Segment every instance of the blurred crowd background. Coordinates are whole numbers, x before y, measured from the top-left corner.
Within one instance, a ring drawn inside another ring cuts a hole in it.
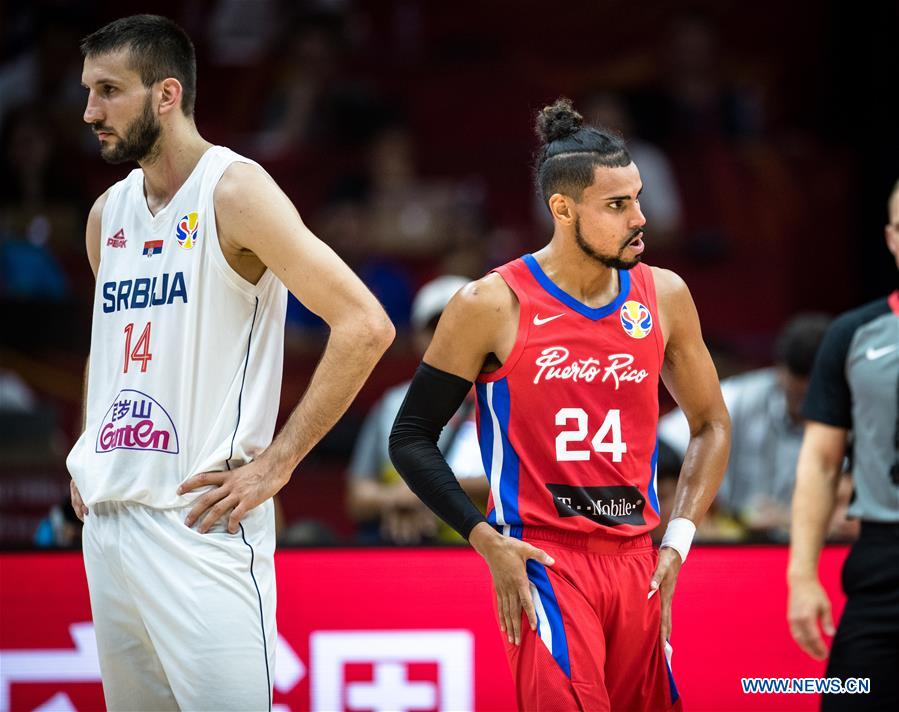
[[[387,308],[399,336],[345,418],[304,461],[278,499],[283,544],[406,544],[453,540],[404,488],[386,458],[385,432],[444,303],[460,283],[546,243],[553,227],[531,184],[534,111],[564,94],[586,117],[623,133],[643,177],[648,262],[678,271],[691,287],[735,423],[735,449],[722,493],[699,533],[707,540],[784,541],[801,426],[797,413],[815,349],[830,316],[895,289],[896,271],[883,242],[887,197],[899,175],[899,135],[895,109],[899,4],[797,1],[583,2],[376,0],[184,0],[151,3],[61,0],[0,6],[0,547],[77,545],[78,527],[69,507],[65,457],[80,427],[82,376],[89,343],[93,280],[84,251],[84,224],[91,201],[132,167],[105,165],[83,115],[79,38],[118,16],[150,10],[176,19],[193,38],[199,58],[197,124],[204,137],[260,161],[293,200],[307,224],[354,268]],[[281,419],[299,399],[328,335],[317,318],[294,300],[290,302]],[[487,493],[469,425],[472,409],[463,407],[442,443],[472,496]],[[659,494],[670,502],[685,442],[677,411],[662,419]],[[852,538],[855,528],[839,511],[832,527],[834,538]],[[852,494],[850,456],[841,490],[844,505]],[[663,392],[663,411],[674,406]]]

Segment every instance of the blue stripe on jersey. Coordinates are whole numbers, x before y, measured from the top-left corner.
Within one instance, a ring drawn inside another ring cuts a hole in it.
[[[476,383],[476,393],[479,411],[479,443],[484,470],[493,490],[493,485],[491,468],[493,448],[493,434],[492,419],[487,399],[487,383]],[[496,510],[495,505],[488,512],[487,519],[490,524],[496,524]]]
[[[544,565],[530,558],[526,563],[526,570],[530,582],[536,589],[545,617],[541,613],[538,605],[538,633],[543,641],[548,645],[550,652],[565,674],[570,678],[571,674],[568,646],[561,611],[551,583]]]
[[[548,293],[575,311],[592,320],[598,320],[618,310],[626,300],[629,294],[631,283],[629,270],[618,270],[619,282],[620,287],[618,296],[610,303],[602,307],[594,308],[587,306],[558,287],[544,272],[535,258],[530,253],[521,257],[536,280]]]
[[[502,461],[500,485],[500,494],[502,502],[502,513],[505,524],[520,524],[521,520],[518,507],[520,465],[518,456],[511,444],[509,437],[509,428],[511,408],[508,380],[504,378],[493,383],[493,390],[492,399],[494,412],[499,424],[502,440]]]
[[[673,676],[670,666],[666,658],[666,669],[668,674],[668,678],[671,697],[672,704],[676,703],[679,699],[679,695]]]
[[[649,502],[658,515],[660,509],[656,489],[657,466],[659,447],[659,442],[657,437],[654,451],[651,459],[648,489],[648,496]]]

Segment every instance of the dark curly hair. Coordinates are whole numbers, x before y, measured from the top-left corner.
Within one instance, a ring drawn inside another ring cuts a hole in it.
[[[632,162],[623,139],[616,132],[600,127],[584,126],[582,116],[574,109],[570,100],[566,98],[560,98],[554,104],[544,107],[536,116],[536,132],[541,141],[541,146],[536,155],[534,166],[535,179],[538,190],[545,202],[555,193],[564,193],[579,201],[584,190],[593,183],[595,166],[624,167]]]

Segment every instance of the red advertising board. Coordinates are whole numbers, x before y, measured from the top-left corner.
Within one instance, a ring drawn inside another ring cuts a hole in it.
[[[514,710],[514,693],[492,607],[492,591],[486,567],[475,553],[466,549],[330,549],[281,551],[277,556],[279,641],[273,681],[275,710],[432,710],[445,709]],[[785,583],[786,549],[779,547],[695,547],[681,574],[674,609],[672,669],[687,710],[817,709],[815,695],[743,695],[739,679],[746,677],[822,677],[823,665],[804,656],[791,641],[785,619],[786,587]],[[0,554],[0,710],[95,710],[103,707],[86,584],[80,554]],[[824,550],[821,573],[838,615],[844,603],[837,583],[846,548],[834,547]]]

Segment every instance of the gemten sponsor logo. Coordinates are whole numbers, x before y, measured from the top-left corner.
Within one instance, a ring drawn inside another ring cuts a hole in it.
[[[116,397],[106,414],[99,429],[96,445],[96,453],[103,453],[118,449],[153,451],[175,454],[179,453],[179,444],[177,432],[173,422],[167,411],[152,397],[139,391],[131,389],[123,389]]]
[[[623,525],[645,525],[643,512],[646,500],[637,488],[629,486],[598,486],[588,487],[557,484],[546,484],[547,488],[552,495],[557,512],[560,517],[582,516],[604,526],[613,527]]]

